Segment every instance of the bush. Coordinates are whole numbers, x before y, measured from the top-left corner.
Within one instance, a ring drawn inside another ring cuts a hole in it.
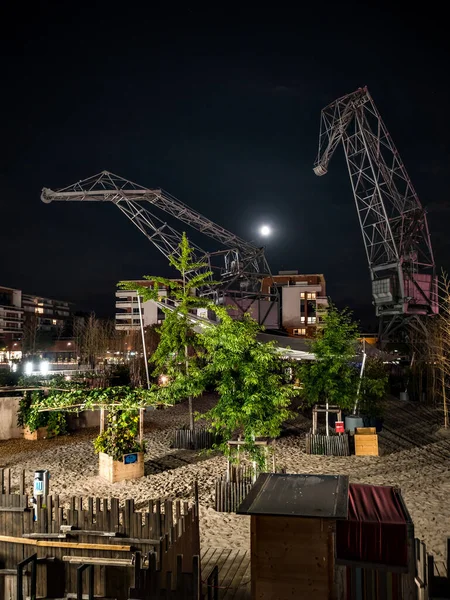
[[[48,437],[53,437],[67,433],[67,423],[65,414],[61,411],[39,412],[33,410],[33,404],[41,401],[44,396],[44,392],[39,390],[33,391],[26,391],[21,399],[19,403],[19,409],[17,415],[17,423],[18,427],[27,428],[32,432],[42,427],[48,427]]]
[[[107,425],[104,431],[94,441],[94,448],[97,453],[104,453],[110,456],[117,461],[121,461],[124,455],[136,452],[145,452],[145,443],[140,444],[137,440],[139,429],[139,411],[126,411],[114,410],[108,412]]]

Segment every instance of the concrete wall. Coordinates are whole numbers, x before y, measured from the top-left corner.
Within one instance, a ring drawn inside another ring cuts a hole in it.
[[[23,437],[23,429],[17,426],[17,414],[19,407],[20,397],[0,397],[0,440],[17,439]],[[86,411],[82,412],[78,415],[67,413],[68,421],[68,427],[70,431],[75,431],[86,428],[99,427],[100,422],[99,411]]]
[[[21,438],[23,430],[17,426],[17,413],[19,406],[20,397],[0,397],[0,440],[4,440]]]
[[[144,326],[150,326],[157,323],[158,307],[156,303],[152,300],[149,300],[142,303],[143,314],[143,318]],[[136,305],[137,308],[137,302]]]

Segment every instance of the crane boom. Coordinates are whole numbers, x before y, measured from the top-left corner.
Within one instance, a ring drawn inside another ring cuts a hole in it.
[[[407,320],[419,322],[422,316],[431,315],[437,312],[437,287],[435,273],[435,265],[426,214],[415,191],[398,152],[366,86],[334,101],[322,110],[318,153],[314,168],[315,175],[321,176],[327,173],[330,161],[338,145],[342,143],[349,173],[372,281],[372,294],[377,314],[380,318],[380,333],[385,339]]]
[[[181,239],[181,233],[147,210],[148,203],[224,245],[228,249],[215,252],[206,252],[196,245],[192,243],[197,261],[206,263],[206,270],[219,270],[223,287],[229,288],[238,278],[241,283],[259,279],[271,273],[264,255],[264,250],[244,240],[192,209],[161,189],[149,189],[106,171],[67,187],[54,191],[48,188],[43,188],[41,198],[43,202],[61,201],[110,202],[116,205],[145,236],[167,257],[171,254],[178,252],[178,245]],[[216,262],[218,256],[222,260],[219,267]],[[212,290],[204,290],[205,294]]]

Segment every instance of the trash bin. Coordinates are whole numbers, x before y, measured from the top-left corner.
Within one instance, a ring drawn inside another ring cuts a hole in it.
[[[345,416],[345,430],[349,432],[350,434],[354,434],[355,428],[364,427],[364,421],[362,417],[358,415],[347,415],[349,416]]]
[[[48,470],[38,470],[34,473],[33,496],[35,499],[39,496],[45,497],[49,495],[49,482],[50,474]]]

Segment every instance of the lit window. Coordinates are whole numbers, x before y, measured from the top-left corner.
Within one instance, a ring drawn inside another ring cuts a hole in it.
[[[304,323],[305,321],[305,316],[301,316],[300,319],[301,323]]]
[[[303,299],[305,299],[305,293],[303,292],[300,293],[300,298]]]
[[[307,294],[307,299],[310,300],[315,300],[316,298],[316,292],[310,292],[308,293]]]
[[[293,329],[294,336],[295,335],[306,335],[306,329],[304,328],[299,328],[297,329]]]
[[[312,324],[316,323],[316,318],[315,316],[313,317],[308,317],[308,324]]]
[[[53,325],[57,325],[57,320],[55,319],[53,319],[52,322]]]
[[[42,308],[36,308],[35,311],[35,313],[39,314],[43,314],[44,313],[44,309]]]

